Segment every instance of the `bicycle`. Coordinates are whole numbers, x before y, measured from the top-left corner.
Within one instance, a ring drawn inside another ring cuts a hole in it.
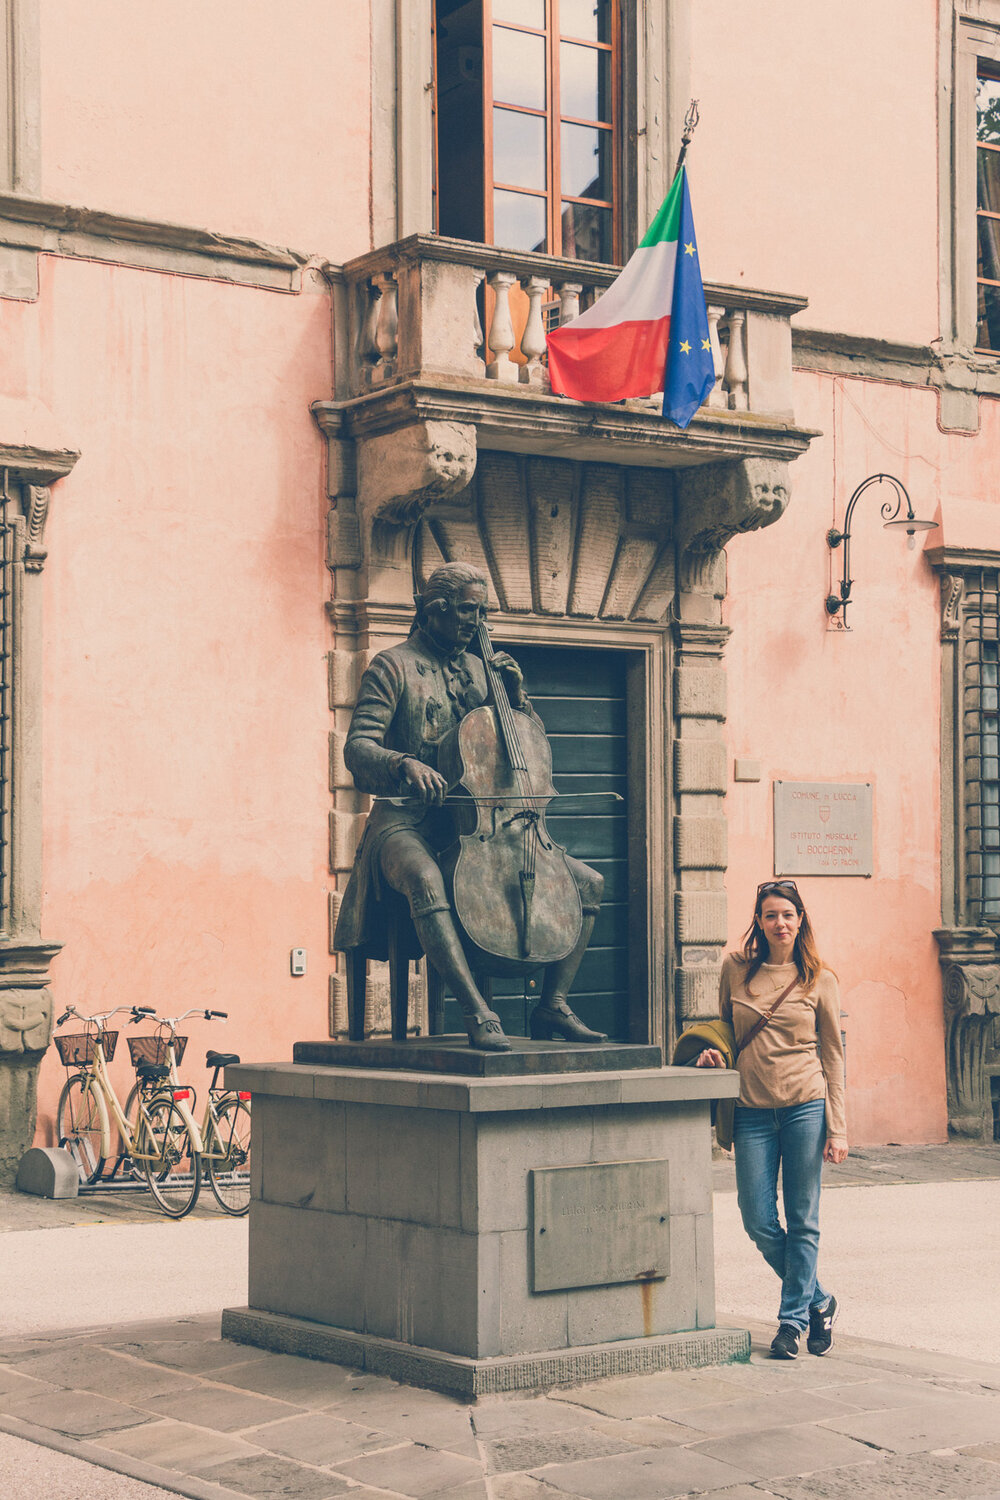
[[[189,1091],[174,1087],[167,1066],[142,1063],[138,1069],[139,1080],[133,1091],[134,1124],[121,1105],[107,1070],[117,1046],[118,1032],[109,1030],[106,1023],[116,1014],[127,1013],[135,1024],[152,1014],[148,1008],[122,1006],[87,1017],[70,1005],[55,1024],[61,1028],[72,1015],[84,1024],[84,1032],[54,1038],[64,1066],[80,1069],[66,1080],[58,1102],[56,1119],[57,1141],[74,1156],[83,1184],[99,1182],[112,1149],[111,1124],[112,1118],[123,1143],[111,1175],[127,1157],[133,1172],[140,1169],[159,1208],[170,1217],[181,1218],[194,1206],[200,1189],[201,1161],[195,1143],[197,1129],[185,1103]]]
[[[218,1087],[218,1075],[224,1067],[240,1062],[239,1056],[208,1050],[206,1054],[206,1066],[214,1069],[208,1089],[204,1114],[200,1127],[192,1117],[193,1134],[202,1169],[216,1200],[223,1211],[234,1216],[243,1216],[249,1211],[251,1131],[250,1094]],[[128,1037],[128,1043],[133,1064],[164,1066],[175,1096],[185,1087],[191,1094],[190,1114],[194,1111],[197,1095],[191,1085],[182,1085],[178,1072],[189,1038],[177,1035],[177,1026],[190,1016],[227,1021],[228,1012],[194,1008],[174,1018],[157,1016],[150,1008],[143,1008],[143,1014],[158,1026],[157,1034],[147,1037]],[[126,1101],[126,1113],[131,1120],[140,1087],[137,1083]]]

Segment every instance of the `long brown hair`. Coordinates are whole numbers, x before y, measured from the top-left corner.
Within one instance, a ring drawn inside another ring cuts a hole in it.
[[[749,983],[769,957],[769,945],[760,921],[763,900],[771,896],[777,896],[788,900],[795,908],[801,919],[792,954],[792,960],[796,965],[801,983],[807,990],[813,985],[821,970],[827,967],[818,954],[816,942],[802,898],[793,883],[776,881],[763,884],[757,895],[752,922],[744,935],[740,956],[747,965],[744,985],[749,995]]]

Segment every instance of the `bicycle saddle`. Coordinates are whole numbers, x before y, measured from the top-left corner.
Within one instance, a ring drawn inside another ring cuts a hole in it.
[[[237,1064],[241,1061],[239,1055],[233,1054],[225,1054],[211,1050],[206,1052],[206,1066],[214,1068],[228,1066]]]
[[[152,1082],[168,1077],[170,1071],[167,1065],[147,1063],[140,1063],[136,1065],[135,1071],[140,1079],[147,1082]]]

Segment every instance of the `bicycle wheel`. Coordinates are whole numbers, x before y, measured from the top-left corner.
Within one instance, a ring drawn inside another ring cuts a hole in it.
[[[217,1137],[212,1140],[212,1151],[220,1147],[225,1154],[218,1157],[206,1155],[205,1162],[210,1187],[220,1207],[230,1215],[241,1216],[248,1212],[250,1201],[251,1114],[247,1103],[231,1096],[223,1100],[216,1113]]]
[[[68,1150],[76,1163],[81,1180],[85,1184],[96,1182],[101,1176],[109,1147],[109,1125],[104,1101],[96,1087],[91,1087],[89,1076],[81,1073],[69,1078],[63,1088],[58,1102],[56,1119],[58,1144]]]
[[[164,1213],[175,1218],[184,1217],[193,1207],[199,1194],[201,1178],[201,1163],[192,1141],[187,1124],[175,1103],[170,1098],[158,1098],[150,1104],[141,1118],[134,1162],[143,1172],[155,1201]]]
[[[137,1082],[130,1091],[124,1107],[124,1113],[130,1127],[131,1142],[136,1142],[140,1116],[139,1106],[140,1086]],[[126,1173],[130,1173],[133,1177],[138,1175],[138,1167],[133,1164],[128,1143],[124,1140],[120,1128],[115,1124],[115,1141],[116,1159],[121,1161]]]

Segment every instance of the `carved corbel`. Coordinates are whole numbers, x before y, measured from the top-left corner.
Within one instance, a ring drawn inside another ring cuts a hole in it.
[[[43,544],[44,531],[50,503],[50,493],[49,488],[29,485],[25,491],[26,534],[24,558],[25,569],[36,574],[42,571],[47,555],[47,550]]]
[[[469,485],[475,470],[477,450],[475,425],[422,420],[392,432],[358,439],[358,506],[363,522],[389,521],[411,528],[430,505],[453,498]]]
[[[942,618],[941,625],[941,640],[954,640],[960,632],[961,620],[961,604],[964,591],[964,578],[962,574],[942,573],[940,577]]]
[[[698,569],[694,558],[716,555],[736,534],[762,529],[778,520],[786,508],[790,494],[787,463],[755,457],[735,463],[692,468],[678,473],[676,534],[679,560],[690,568]]]

